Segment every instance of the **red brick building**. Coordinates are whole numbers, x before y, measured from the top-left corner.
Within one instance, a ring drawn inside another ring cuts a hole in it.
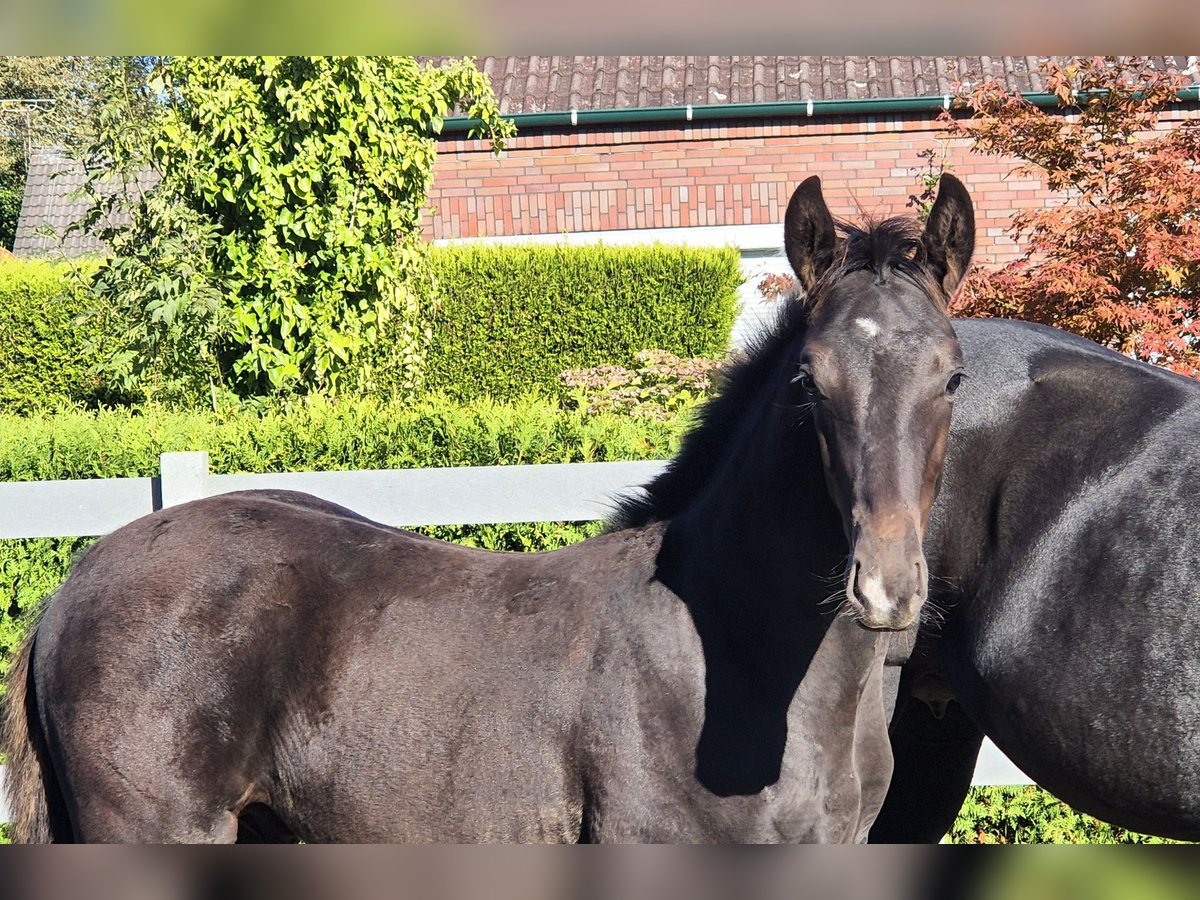
[[[919,186],[923,150],[945,151],[947,165],[968,185],[977,205],[980,263],[999,263],[1016,256],[1005,234],[1013,210],[1057,202],[1036,179],[1010,177],[1013,161],[971,155],[961,142],[944,143],[937,119],[957,79],[1001,78],[1010,88],[1049,102],[1034,57],[551,57],[478,57],[477,64],[490,76],[504,113],[516,119],[518,134],[498,158],[484,142],[466,140],[460,121],[451,120],[441,140],[426,234],[436,239],[709,227],[770,226],[773,246],[778,246],[778,227],[792,189],[806,175],[820,174],[833,213],[852,218],[860,211],[902,214]],[[1157,57],[1156,64],[1200,80],[1196,57]],[[1198,103],[1183,101],[1165,122],[1198,115]]]
[[[997,266],[1019,255],[1006,233],[1014,210],[1063,202],[1036,179],[1013,176],[1014,160],[972,155],[962,141],[946,141],[938,117],[949,102],[956,81],[997,78],[1035,102],[1056,106],[1038,73],[1038,57],[622,57],[477,57],[477,65],[489,75],[503,111],[517,122],[518,134],[497,157],[486,142],[466,139],[467,120],[448,120],[440,145],[425,231],[434,240],[665,242],[739,247],[746,279],[734,342],[740,343],[774,313],[755,288],[764,273],[789,271],[781,252],[783,213],[795,185],[810,174],[820,174],[833,214],[854,220],[863,212],[886,215],[911,213],[910,197],[921,191],[922,151],[934,150],[971,191],[977,214],[977,263]],[[1155,65],[1200,80],[1198,57],[1154,57]],[[1194,92],[1163,118],[1163,128],[1200,115]]]

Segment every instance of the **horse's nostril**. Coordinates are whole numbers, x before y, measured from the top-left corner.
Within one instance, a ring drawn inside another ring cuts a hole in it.
[[[847,579],[846,587],[848,598],[852,601],[861,604],[864,599],[859,586],[859,578],[861,573],[861,569],[857,561],[852,563]]]

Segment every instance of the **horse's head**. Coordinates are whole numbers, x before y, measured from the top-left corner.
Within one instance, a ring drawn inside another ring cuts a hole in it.
[[[829,490],[851,544],[846,584],[847,602],[862,624],[871,629],[901,630],[915,623],[928,592],[928,574],[922,548],[924,528],[938,489],[946,450],[954,396],[962,376],[962,355],[947,312],[947,304],[966,272],[974,244],[973,211],[968,193],[959,181],[945,174],[925,229],[910,219],[889,220],[864,230],[843,226],[841,239],[822,196],[818,177],[808,178],[792,196],[785,218],[785,247],[790,262],[806,293],[807,325],[796,362],[795,403],[810,404]]]

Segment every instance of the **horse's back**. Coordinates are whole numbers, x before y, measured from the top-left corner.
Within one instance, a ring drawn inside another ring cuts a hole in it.
[[[283,492],[244,492],[162,510],[104,537],[80,560],[39,623],[35,659],[42,716],[57,738],[59,776],[72,786],[73,817],[96,837],[136,807],[144,821],[119,837],[156,840],[168,809],[204,807],[195,820],[175,825],[173,836],[193,840],[229,836],[231,810],[262,803],[281,813],[304,808],[304,838],[370,840],[478,836],[569,839],[578,835],[581,788],[568,764],[607,582],[591,569],[597,551],[556,554],[495,554],[447,544],[383,526],[317,498]],[[476,797],[463,822],[432,816],[447,791]],[[526,779],[524,790],[544,799],[542,810],[515,809],[506,801],[510,776]],[[384,808],[369,798],[405,796],[404,808]],[[611,579],[612,559],[596,562]]]
[[[1200,471],[1200,384],[1113,353],[1074,336],[1036,326],[987,321],[958,323],[972,379],[960,402],[937,527],[947,548],[945,570],[971,571],[945,650],[957,675],[955,691],[985,731],[1029,773],[1069,801],[1132,828],[1200,838],[1200,637],[1200,493],[1193,490]]]

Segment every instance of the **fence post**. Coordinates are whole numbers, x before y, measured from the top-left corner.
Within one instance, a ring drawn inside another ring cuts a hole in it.
[[[162,508],[165,508],[209,496],[209,457],[207,452],[167,452],[160,455],[160,487]]]

